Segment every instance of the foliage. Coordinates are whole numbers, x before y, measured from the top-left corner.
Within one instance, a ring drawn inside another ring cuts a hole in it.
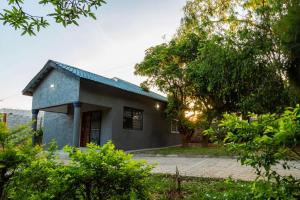
[[[220,124],[220,128],[222,128],[226,134],[223,142],[226,143],[230,150],[235,152],[242,164],[251,166],[255,169],[258,176],[266,179],[268,184],[262,188],[258,187],[254,184],[252,189],[254,194],[259,198],[263,199],[266,197],[280,199],[294,198],[296,199],[300,197],[300,180],[291,176],[287,177],[279,174],[276,171],[275,165],[280,165],[285,169],[295,168],[289,160],[300,159],[299,147],[300,141],[300,109],[299,105],[295,108],[287,108],[285,112],[279,115],[271,114],[257,115],[251,114],[250,120],[243,120],[236,114],[225,114],[223,119]],[[216,133],[211,129],[206,132],[212,136]]]
[[[284,77],[288,77],[289,83],[296,88],[299,96],[300,81],[299,77],[300,69],[300,59],[299,55],[300,47],[300,19],[299,14],[300,4],[300,0],[291,0],[287,1],[283,0],[269,1],[245,0],[189,0],[184,8],[185,15],[182,20],[182,24],[178,32],[179,38],[183,35],[192,33],[199,34],[203,32],[207,34],[209,39],[216,37],[222,38],[225,42],[225,44],[238,51],[243,47],[253,48],[254,55],[253,62],[257,64],[263,63],[262,67],[268,67],[278,74]],[[242,56],[238,61],[241,61]]]
[[[254,112],[259,114],[271,112],[281,112],[285,106],[294,106],[300,99],[295,97],[294,88],[291,88],[291,79],[287,80],[291,57],[299,57],[297,53],[289,56],[291,50],[298,52],[300,46],[294,41],[294,36],[298,39],[298,18],[295,14],[299,4],[298,0],[284,1],[259,1],[249,0],[245,1],[237,0],[189,0],[184,8],[185,14],[178,32],[171,41],[149,48],[142,62],[136,65],[135,72],[139,75],[146,76],[148,85],[156,86],[162,92],[166,93],[170,97],[167,112],[172,118],[177,118],[182,126],[184,135],[188,135],[192,129],[200,123],[208,128],[214,119],[221,118],[223,112],[241,112],[244,117],[249,112]],[[197,123],[190,125],[185,114],[186,110],[193,111]],[[288,34],[283,34],[283,29],[289,29]]]
[[[71,160],[66,163],[58,162],[55,158],[53,153],[45,153],[35,160],[27,167],[20,171],[14,176],[13,183],[10,187],[10,198],[15,199],[147,199],[148,195],[148,189],[145,180],[151,171],[151,166],[146,166],[144,162],[132,160],[130,155],[120,150],[116,150],[113,144],[110,142],[101,147],[94,144],[88,144],[87,149],[83,151],[72,147],[65,147],[65,151],[69,153]]]
[[[192,84],[194,91],[194,95],[202,102],[206,105],[206,111],[211,121],[214,117],[218,117],[224,112],[241,112],[245,115],[249,112],[263,113],[275,111],[281,108],[285,105],[289,105],[291,101],[289,97],[288,92],[285,88],[283,78],[278,74],[263,60],[257,60],[259,48],[255,42],[250,42],[238,47],[232,47],[231,41],[215,36],[210,39],[207,38],[199,43],[197,54],[197,58],[192,62],[188,64],[187,76]],[[253,33],[243,33],[247,37]],[[238,38],[241,39],[242,35]]]
[[[48,13],[43,16],[37,16],[30,12],[25,11],[25,4],[24,0],[7,0],[7,9],[3,9],[0,13],[0,21],[2,21],[4,25],[8,24],[15,29],[23,30],[22,35],[26,34],[30,35],[34,35],[39,32],[41,28],[46,28],[49,24],[49,19],[52,18],[54,19],[56,23],[61,24],[65,27],[72,24],[78,25],[78,19],[81,17],[88,17],[96,19],[95,15],[93,11],[106,2],[103,0],[57,0],[59,1],[51,0],[42,0],[38,1],[38,5],[43,6],[48,6],[55,11]]]
[[[180,40],[172,40],[171,42],[162,44],[148,49],[145,57],[143,61],[135,66],[135,74],[149,77],[143,85],[147,85],[156,86],[161,91],[168,94],[169,104],[168,103],[167,113],[170,119],[178,119],[179,131],[183,136],[190,138],[192,136],[194,124],[191,120],[186,120],[185,112],[193,109],[199,104],[195,104],[193,97],[192,99],[190,84],[186,78],[186,63],[194,59],[197,47],[197,43],[198,41],[195,34],[190,34]]]
[[[43,129],[39,128],[41,129],[36,130],[34,135],[37,136],[43,136]]]
[[[300,7],[300,0],[292,0],[288,5],[287,9],[286,9],[284,14],[274,25],[274,33],[278,39],[278,44],[282,50],[282,51],[286,58],[286,62],[284,68],[287,72],[287,76],[288,76],[292,86],[296,89],[298,95],[300,95],[300,56],[300,17],[299,13]]]
[[[39,147],[33,147],[31,143],[31,137],[33,134],[31,130],[27,126],[23,126],[10,130],[6,126],[4,123],[0,122],[0,199],[5,199],[7,196],[7,189],[11,183],[11,180],[20,169],[29,165],[32,160],[36,155],[39,151]]]
[[[229,0],[225,1],[221,0],[192,0],[188,1],[184,9],[185,15],[178,33],[179,38],[192,32],[200,37],[202,41],[199,46],[197,59],[189,64],[190,68],[189,75],[196,91],[196,96],[203,102],[211,106],[211,110],[208,110],[210,119],[219,116],[224,112],[241,112],[245,115],[249,112],[261,113],[274,112],[279,110],[288,105],[293,105],[300,100],[294,98],[294,94],[291,94],[290,84],[286,80],[287,56],[284,52],[278,35],[275,34],[275,29],[283,33],[282,28],[275,28],[285,17],[287,9],[300,1],[259,1],[249,0],[245,1],[235,0]],[[295,26],[289,26],[291,31],[296,31]],[[288,25],[290,20],[285,20]]]

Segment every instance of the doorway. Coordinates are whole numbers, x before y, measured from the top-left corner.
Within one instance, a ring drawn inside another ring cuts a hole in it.
[[[101,125],[101,111],[93,111],[91,112],[84,112],[82,116],[81,134],[80,141],[80,145],[81,147],[85,147],[87,143],[92,143],[100,145]]]

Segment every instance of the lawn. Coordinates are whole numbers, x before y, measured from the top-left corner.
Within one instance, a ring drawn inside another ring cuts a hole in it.
[[[157,175],[152,175],[148,180],[151,186],[151,200],[178,199],[184,199],[190,200],[201,199],[245,199],[245,195],[250,189],[251,182],[239,181],[219,179],[203,178],[187,177],[182,177],[181,186],[181,191],[182,196],[179,198],[178,193],[174,195],[174,192],[169,192],[174,190],[175,181],[174,176],[168,175],[161,174]]]
[[[138,151],[133,153],[136,154],[153,154],[170,155],[170,154],[174,155],[178,155],[193,156],[198,155],[217,156],[232,156],[232,155],[225,147],[221,146],[207,147],[193,146],[185,147],[178,146],[174,147],[170,147],[159,149],[152,150]]]

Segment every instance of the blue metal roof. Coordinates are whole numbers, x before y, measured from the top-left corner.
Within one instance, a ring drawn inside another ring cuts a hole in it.
[[[26,87],[23,91],[23,94],[28,95],[32,94],[32,93],[34,89],[49,71],[49,68],[54,68],[62,70],[81,79],[89,80],[97,83],[102,84],[123,90],[129,92],[133,93],[152,98],[157,100],[166,102],[167,98],[163,96],[153,92],[144,90],[140,87],[136,85],[118,78],[112,78],[112,79],[101,76],[81,69],[65,64],[56,61],[50,60],[46,63],[46,64],[44,68],[38,73]]]

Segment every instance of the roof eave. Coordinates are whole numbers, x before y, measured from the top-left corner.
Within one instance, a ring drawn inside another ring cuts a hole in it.
[[[157,98],[146,95],[141,94],[134,92],[133,92],[129,90],[124,89],[112,86],[108,84],[102,83],[100,83],[96,81],[86,78],[79,78],[86,81],[96,83],[94,84],[99,84],[109,87],[119,90],[127,92],[132,94],[137,95],[144,97],[149,98],[153,100],[159,101],[165,103],[169,102],[168,101],[167,98],[163,98],[163,95],[161,98]]]
[[[107,86],[116,88],[117,89],[131,93],[142,96],[152,99],[162,102],[167,103],[168,101],[166,97],[160,96],[155,97],[150,95],[151,94],[147,95],[138,93],[128,90],[117,87],[115,87],[109,84],[101,83],[97,81],[92,80],[88,78],[81,77],[61,67],[57,64],[57,62],[50,60],[48,60],[44,66],[34,77],[27,85],[24,89],[23,88],[22,94],[28,96],[33,96],[34,91],[36,88],[42,81],[47,75],[51,70],[55,69],[60,71],[75,78],[82,79],[89,81],[95,82],[97,84],[107,85]],[[155,93],[153,93],[156,95],[159,95]]]
[[[54,64],[52,60],[48,60],[44,66],[34,77],[26,86],[22,91],[22,94],[27,96],[31,96],[33,95],[33,91],[32,91],[35,84],[41,80],[39,79],[43,79],[45,74],[47,74],[51,69],[49,68],[53,67],[54,69],[55,62]]]

